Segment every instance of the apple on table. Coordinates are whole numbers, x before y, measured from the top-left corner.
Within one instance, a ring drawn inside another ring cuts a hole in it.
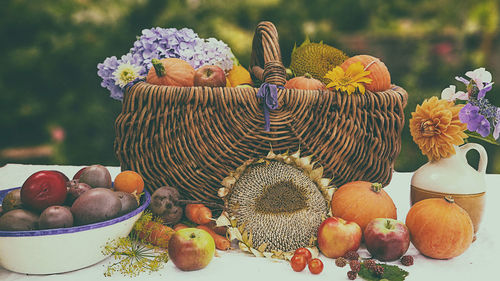
[[[351,221],[347,221],[339,217],[330,217],[322,222],[318,229],[318,246],[323,255],[330,258],[338,258],[350,251],[357,251],[361,243],[362,233],[360,226],[356,223]]]
[[[168,248],[169,257],[176,266],[183,271],[190,271],[202,269],[208,265],[212,259],[215,253],[215,243],[211,235],[207,232],[201,229],[195,228],[186,228],[180,230],[173,234],[169,241]]]
[[[376,218],[368,224],[364,231],[364,240],[367,249],[373,257],[381,261],[393,261],[398,259],[406,253],[410,244],[410,237],[409,230],[403,222],[389,218]]]

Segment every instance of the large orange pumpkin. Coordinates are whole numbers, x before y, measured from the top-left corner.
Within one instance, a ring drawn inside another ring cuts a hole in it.
[[[367,77],[372,79],[371,83],[365,85],[365,88],[373,92],[377,92],[386,90],[391,87],[391,80],[390,73],[387,68],[385,64],[379,59],[375,57],[368,55],[359,55],[348,58],[346,61],[345,60],[341,66],[345,72],[349,66],[354,63],[359,62],[365,66],[365,70],[371,71]]]
[[[166,58],[161,60],[155,59],[152,60],[153,66],[148,72],[146,79],[146,82],[157,85],[176,86],[183,86],[188,87],[194,85],[194,79],[195,71],[193,67],[188,63],[182,59],[174,58]]]
[[[422,254],[437,259],[447,259],[455,257],[465,252],[473,241],[474,230],[472,222],[467,212],[455,203],[452,198],[447,197],[445,198],[434,198],[422,200],[413,205],[407,215],[406,220],[406,224],[409,230],[412,243]]]
[[[387,193],[382,189],[382,185],[378,183],[372,183],[365,181],[355,181],[342,185],[334,194],[331,203],[331,208],[333,216],[342,217],[344,220],[356,222],[361,228],[363,232],[368,223],[375,218],[388,218],[397,219],[397,210],[395,204]]]
[[[295,89],[314,90],[326,90],[325,86],[321,81],[314,78],[309,74],[307,73],[302,76],[295,77],[287,81],[284,87],[288,89]]]

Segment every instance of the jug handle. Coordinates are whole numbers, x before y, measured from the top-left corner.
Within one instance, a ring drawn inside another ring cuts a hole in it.
[[[478,151],[479,155],[480,155],[478,167],[478,172],[485,174],[487,166],[488,158],[487,152],[483,146],[477,143],[468,143],[460,147],[461,150],[464,156],[465,158],[465,156],[469,150],[473,149],[477,151]]]

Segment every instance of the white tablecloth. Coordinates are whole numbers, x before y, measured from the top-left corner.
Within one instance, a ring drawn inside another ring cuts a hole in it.
[[[405,280],[499,280],[498,269],[500,249],[500,224],[500,175],[487,175],[487,192],[485,212],[476,240],[465,253],[458,257],[448,260],[436,260],[424,257],[411,245],[407,254],[413,255],[416,263],[410,267],[402,267],[411,274]],[[309,279],[320,280],[347,280],[348,267],[340,268],[335,266],[334,260],[320,256],[325,266],[323,272],[318,275],[312,275],[306,268],[303,272],[297,273],[293,271],[287,262],[279,261],[272,261],[262,258],[256,258],[238,250],[233,250],[228,252],[218,251],[218,255],[205,269],[192,272],[182,272],[175,267],[172,262],[167,263],[161,271],[150,274],[144,273],[133,279],[140,280],[202,280],[285,280],[289,281]],[[0,280],[4,281],[17,280],[121,280],[129,279],[117,273],[111,277],[104,277],[105,267],[111,260],[107,259],[90,267],[67,273],[50,275],[27,275],[10,272],[0,267]],[[25,179],[34,172],[45,169],[61,171],[71,178],[82,166],[51,166],[8,164],[0,169],[0,189],[4,189],[21,186]],[[409,198],[411,173],[395,173],[391,183],[385,189],[393,199],[398,209],[398,219],[404,221],[410,207]],[[120,172],[119,167],[108,167],[113,178]],[[367,255],[366,249],[362,246],[360,253]]]

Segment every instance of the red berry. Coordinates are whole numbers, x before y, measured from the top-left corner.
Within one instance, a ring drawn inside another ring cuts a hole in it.
[[[301,272],[306,267],[307,261],[305,256],[301,255],[295,255],[291,258],[290,262],[292,269],[297,272]]]
[[[351,280],[355,280],[357,277],[358,273],[353,271],[348,271],[350,272],[347,272],[348,279]]]
[[[351,270],[355,272],[359,272],[361,268],[361,265],[359,261],[357,260],[351,260],[349,263]]]
[[[312,258],[312,255],[310,251],[306,248],[299,248],[295,250],[294,255],[301,255],[305,256],[305,257],[308,263]]]
[[[316,258],[309,261],[308,266],[309,269],[312,274],[318,274],[322,272],[323,268],[323,264],[321,260]]]
[[[413,265],[414,261],[413,257],[408,255],[406,255],[401,258],[401,263],[406,266],[410,266]]]

